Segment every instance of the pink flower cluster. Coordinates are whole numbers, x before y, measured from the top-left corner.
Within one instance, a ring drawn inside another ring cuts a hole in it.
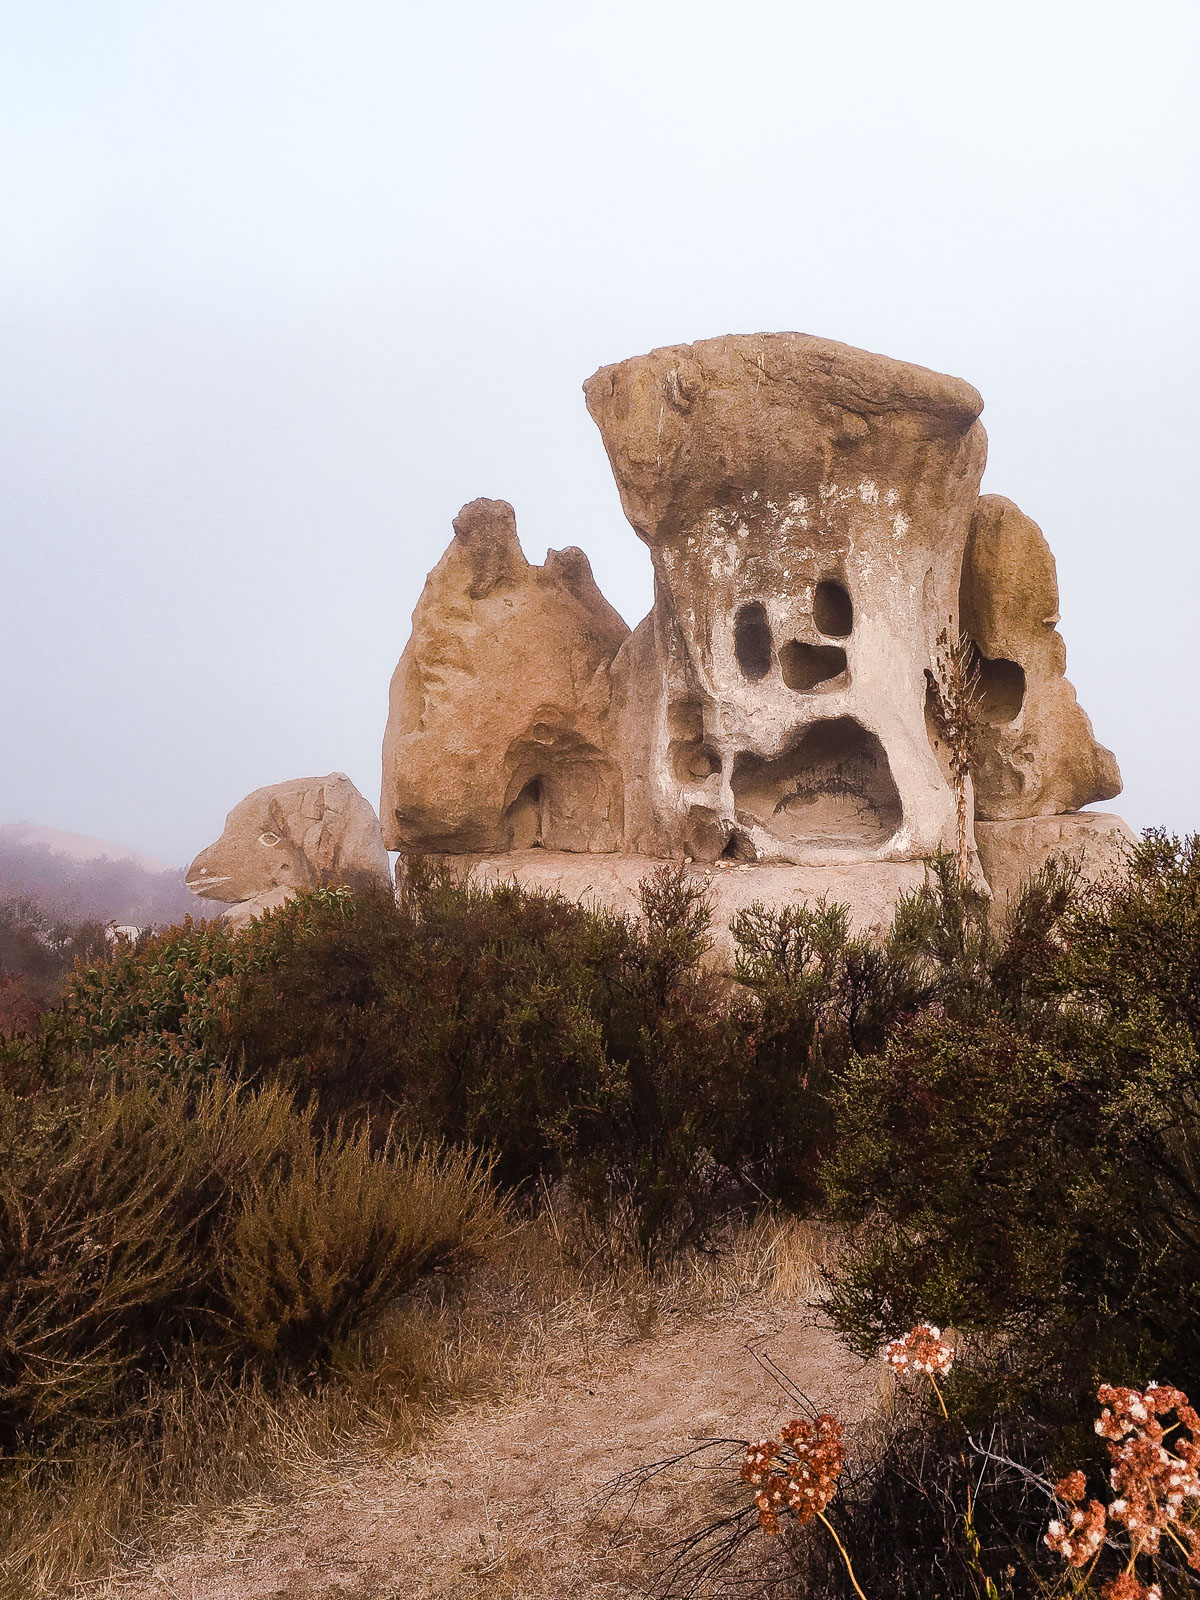
[[[835,1491],[845,1460],[843,1425],[832,1415],[824,1412],[811,1423],[797,1418],[782,1428],[780,1439],[769,1439],[746,1447],[740,1477],[756,1489],[754,1497],[762,1529],[776,1536],[781,1532],[781,1514],[790,1513],[800,1527],[824,1511]]]
[[[911,1331],[887,1344],[883,1353],[884,1360],[898,1372],[912,1371],[932,1377],[949,1375],[954,1361],[953,1347],[942,1337],[940,1329],[928,1324],[918,1324]]]
[[[1200,1571],[1200,1532],[1180,1520],[1188,1502],[1200,1499],[1200,1417],[1182,1390],[1152,1382],[1145,1391],[1103,1384],[1096,1393],[1102,1408],[1094,1428],[1108,1443],[1112,1497],[1106,1508],[1094,1498],[1080,1508],[1086,1489],[1084,1474],[1076,1469],[1055,1486],[1056,1497],[1074,1507],[1068,1521],[1052,1520],[1044,1542],[1076,1568],[1083,1565],[1102,1548],[1109,1524],[1124,1530],[1129,1542],[1129,1569],[1103,1587],[1104,1600],[1160,1600],[1159,1585],[1142,1583],[1133,1566],[1141,1554],[1155,1555],[1165,1534],[1193,1568]],[[1162,1419],[1175,1412],[1176,1422],[1166,1427]]]

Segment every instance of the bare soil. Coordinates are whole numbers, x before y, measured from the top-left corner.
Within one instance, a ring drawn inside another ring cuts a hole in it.
[[[769,1354],[814,1401],[851,1423],[869,1414],[877,1391],[877,1368],[865,1367],[842,1346],[804,1299],[760,1289],[708,1313],[671,1316],[631,1337],[573,1351],[571,1360],[548,1364],[521,1394],[501,1404],[465,1407],[442,1421],[417,1453],[351,1464],[272,1500],[244,1503],[169,1560],[111,1579],[105,1600],[466,1600],[568,1600],[579,1595],[608,1600],[647,1594],[673,1543],[720,1504],[723,1486],[690,1470],[674,1470],[654,1482],[631,1509],[629,1494],[609,1496],[613,1480],[629,1469],[674,1455],[700,1436],[762,1437],[795,1412],[755,1353]],[[761,1573],[767,1577],[772,1556],[763,1541]]]

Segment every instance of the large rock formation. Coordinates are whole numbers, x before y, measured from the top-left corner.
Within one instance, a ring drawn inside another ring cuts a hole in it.
[[[1037,527],[1008,502],[978,493],[986,452],[979,394],[961,380],[799,333],[720,338],[655,351],[601,370],[584,386],[632,526],[652,551],[655,606],[632,634],[598,593],[581,552],[550,553],[541,569],[524,560],[507,504],[477,500],[460,512],[451,546],[427,582],[394,680],[384,754],[382,825],[389,847],[488,860],[487,871],[525,881],[600,882],[620,901],[639,858],[712,862],[717,874],[754,864],[737,895],[819,893],[834,870],[838,894],[871,909],[938,848],[953,849],[957,830],[954,787],[927,708],[941,643],[969,632],[981,683],[972,811],[994,828],[1029,820],[1025,832],[989,836],[991,860],[1007,884],[1016,850],[1034,868],[1066,833],[1109,858],[1112,829],[1061,826],[1059,816],[1117,793],[1120,778],[1064,678],[1053,561]],[[571,854],[632,856],[634,867],[570,868]]]
[[[255,790],[230,811],[221,837],[196,857],[187,871],[188,888],[202,897],[232,904],[223,920],[237,925],[285,902],[301,890],[322,885],[367,886],[390,882],[390,866],[375,811],[344,773],[299,779]]]
[[[641,780],[628,798],[628,846],[648,854],[795,862],[920,858],[954,842],[954,803],[925,732],[925,671],[939,631],[955,619],[961,560],[986,454],[978,393],[960,381],[818,339],[783,334],[721,339],[663,350],[601,370],[584,386],[589,408],[601,431],[629,521],[652,550],[657,597],[642,646],[614,671],[620,708],[618,745],[631,752]]]
[[[578,851],[619,849],[623,833],[623,786],[620,760],[608,749],[604,726],[609,700],[608,666],[630,630],[597,589],[586,556],[576,548],[549,552],[544,567],[529,565],[518,542],[512,507],[503,501],[475,500],[454,521],[454,539],[428,580],[413,617],[412,634],[393,678],[385,743],[381,817],[388,848],[456,852],[543,847]]]

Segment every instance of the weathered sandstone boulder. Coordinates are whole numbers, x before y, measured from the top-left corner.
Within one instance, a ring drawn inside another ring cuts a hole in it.
[[[335,773],[322,777],[303,778],[258,789],[241,801],[228,815],[222,837],[198,855],[187,871],[188,887],[204,898],[233,903],[224,920],[238,924],[288,901],[296,892],[321,885],[365,886],[390,883],[390,865],[374,810],[345,774]]]
[[[586,401],[605,443],[627,517],[651,550],[656,579],[654,609],[614,664],[614,748],[627,774],[625,847],[643,854],[801,863],[919,858],[955,843],[955,802],[926,734],[926,672],[941,630],[957,631],[958,577],[986,453],[979,395],[967,383],[799,333],[719,338],[660,350],[600,370],[585,386]]]
[[[1130,847],[1137,842],[1135,833],[1121,817],[1096,811],[1003,821],[976,821],[976,839],[981,864],[997,906],[1002,909],[1019,888],[1054,856],[1062,857],[1078,868],[1083,883],[1092,883],[1124,868]]]
[[[1055,560],[1039,527],[1006,498],[989,494],[978,499],[964,558],[961,588],[961,625],[979,649],[979,723],[972,767],[977,818],[991,821],[1071,813],[1090,803],[1114,798],[1122,787],[1114,755],[1094,740],[1091,724],[1065,675],[1065,646],[1057,629],[1059,600]]]
[[[457,852],[530,847],[602,852],[619,848],[622,836],[623,789],[620,763],[606,750],[603,725],[609,707],[609,665],[630,630],[596,587],[587,558],[577,549],[549,552],[543,567],[527,563],[518,541],[513,510],[506,502],[482,499],[465,506],[454,521],[454,540],[428,579],[413,616],[412,633],[392,681],[384,748],[381,820],[389,848]]]
[[[1038,528],[1008,501],[978,493],[986,452],[979,394],[960,380],[803,334],[756,334],[664,348],[599,370],[584,386],[631,524],[650,549],[656,582],[653,609],[632,634],[599,593],[580,551],[550,552],[542,568],[525,561],[506,502],[475,500],[458,514],[450,547],[427,581],[394,679],[384,749],[382,835],[392,849],[450,854],[467,868],[631,909],[649,857],[711,865],[716,926],[743,903],[830,894],[851,904],[856,927],[876,926],[937,849],[955,850],[958,828],[952,768],[929,700],[947,651],[964,630],[978,656],[981,720],[963,799],[966,823],[979,829],[978,864],[1001,896],[1056,850],[1083,850],[1086,872],[1120,856],[1121,822],[1076,815],[1079,807],[1118,793],[1120,777],[1065,680],[1054,563]]]

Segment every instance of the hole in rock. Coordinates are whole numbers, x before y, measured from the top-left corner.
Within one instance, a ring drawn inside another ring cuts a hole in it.
[[[849,593],[839,581],[825,578],[816,585],[813,598],[813,620],[819,632],[830,637],[846,637],[851,633],[853,624],[853,606]]]
[[[845,673],[847,666],[846,651],[838,646],[818,645],[792,640],[782,647],[779,654],[781,672],[785,685],[792,690],[806,692],[828,683]]]
[[[720,854],[719,859],[745,863],[754,863],[759,859],[758,852],[747,834],[735,829],[729,836]]]
[[[743,752],[734,763],[732,784],[736,807],[753,816],[780,841],[834,847],[873,847],[883,843],[900,825],[903,810],[885,751],[877,737],[852,718],[844,717],[814,723],[781,755],[769,759]]]
[[[673,741],[669,748],[669,754],[676,780],[682,784],[689,784],[702,781],[719,772],[721,763],[715,752],[696,741]]]
[[[544,787],[539,776],[526,783],[504,814],[509,836],[509,849],[520,850],[542,847],[543,841]]]
[[[750,680],[757,681],[766,676],[771,667],[772,649],[772,635],[764,606],[758,602],[752,602],[740,607],[735,623],[735,655],[742,672]]]
[[[687,700],[673,701],[668,706],[668,727],[671,737],[668,754],[676,781],[683,785],[702,781],[720,771],[720,758],[703,741],[703,713],[699,702]]]
[[[986,722],[996,724],[1012,722],[1021,712],[1026,688],[1026,677],[1023,668],[1016,662],[1003,658],[988,658],[973,645],[972,652],[974,665],[977,671],[977,695],[979,715]]]

